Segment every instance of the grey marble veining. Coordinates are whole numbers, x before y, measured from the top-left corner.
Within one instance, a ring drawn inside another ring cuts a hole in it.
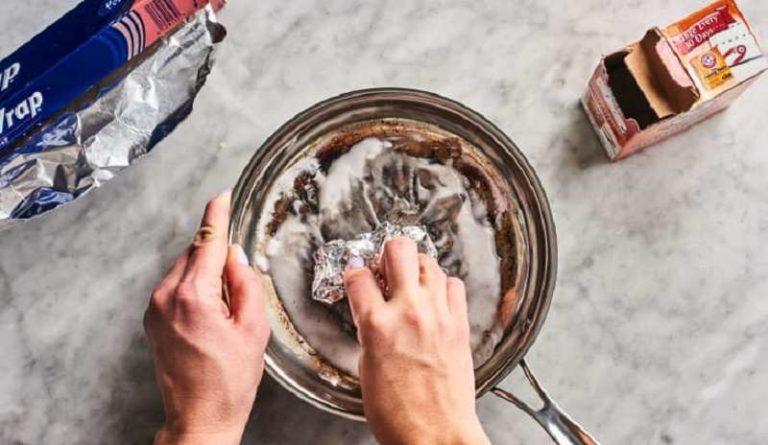
[[[579,2],[392,1],[387,2],[232,0],[220,17],[230,32],[192,116],[153,153],[102,188],[55,213],[0,234],[0,444],[145,444],[163,417],[140,321],[149,291],[194,231],[205,201],[234,182],[255,149],[286,119],[319,100],[348,90],[374,86],[401,86],[427,89],[461,101],[492,119],[522,147],[543,180],[554,210],[560,246],[558,288],[546,325],[529,355],[529,362],[558,402],[606,444],[761,444],[768,438],[768,301],[768,150],[768,80],[762,79],[726,112],[652,149],[614,165],[607,163],[576,102],[599,55],[639,37],[650,24],[664,24],[703,4],[699,1],[622,1],[590,0]],[[245,443],[374,444],[365,426],[337,419],[301,403],[271,381],[264,382],[246,436]],[[6,54],[75,4],[75,0],[0,2],[0,53]],[[488,395],[479,402],[480,417],[494,443],[547,444],[547,437],[530,419],[503,402]],[[768,0],[746,0],[742,6],[752,25],[768,45]],[[508,378],[508,387],[522,388],[520,375]]]

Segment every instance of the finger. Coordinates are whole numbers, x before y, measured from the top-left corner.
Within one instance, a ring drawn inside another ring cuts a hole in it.
[[[182,276],[188,260],[189,254],[189,249],[187,249],[177,257],[168,273],[160,282],[156,287],[151,296],[147,310],[145,313],[145,326],[151,315],[161,312],[167,308],[167,303],[173,291],[177,286]]]
[[[401,295],[404,296],[413,295],[419,284],[419,265],[417,245],[414,241],[404,237],[396,237],[386,242],[382,256],[382,260],[385,270],[385,277],[391,297],[396,298]]]
[[[183,275],[188,263],[190,252],[190,248],[187,248],[178,256],[167,274],[159,284],[157,289],[173,289],[177,286]]]
[[[344,273],[343,279],[345,288],[349,301],[354,323],[359,328],[359,320],[371,312],[381,308],[385,303],[385,299],[373,273],[369,268],[364,266],[362,262],[359,258],[354,258],[349,261],[350,265]]]
[[[200,228],[195,236],[188,266],[186,270],[186,276],[197,279],[207,280],[221,277],[226,261],[228,253],[228,245],[227,240],[231,193],[228,189],[207,204]]]
[[[263,286],[259,276],[250,266],[247,257],[240,245],[229,246],[225,270],[225,275],[230,298],[230,311],[236,323],[251,328],[267,327]]]
[[[447,280],[447,298],[449,310],[456,319],[465,323],[468,323],[468,314],[466,292],[464,283],[462,280],[455,277],[449,277]]]
[[[425,254],[418,254],[419,261],[420,279],[420,283],[429,290],[428,294],[432,297],[433,302],[440,310],[444,309],[447,313],[447,278],[445,274],[437,263],[435,259]]]

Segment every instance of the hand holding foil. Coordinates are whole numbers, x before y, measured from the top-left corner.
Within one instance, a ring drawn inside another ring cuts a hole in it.
[[[329,305],[338,302],[346,297],[343,282],[343,273],[351,258],[360,258],[380,279],[379,265],[383,248],[386,241],[397,236],[403,236],[416,242],[420,252],[427,254],[433,258],[437,258],[437,251],[425,228],[418,226],[399,226],[388,223],[373,232],[364,233],[351,240],[336,240],[326,243],[317,250],[314,256],[315,266],[312,287],[312,298]]]
[[[434,258],[419,254],[415,243],[408,239],[398,238],[386,243],[381,258],[390,295],[386,298],[373,271],[364,267],[352,267],[344,272],[344,280],[361,350],[358,366],[364,410],[367,422],[379,443],[455,443],[485,445],[490,443],[481,426],[475,409],[475,387],[465,286],[460,279],[447,276]]]

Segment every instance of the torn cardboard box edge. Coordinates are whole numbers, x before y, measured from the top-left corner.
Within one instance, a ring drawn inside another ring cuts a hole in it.
[[[712,97],[702,100],[702,95],[692,74],[664,31],[654,26],[646,32],[643,38],[613,53],[602,56],[590,79],[587,90],[581,99],[582,106],[609,158],[616,161],[682,131],[724,109],[750,85],[768,66],[759,67],[753,74],[734,83]],[[721,3],[727,7],[733,7],[743,21],[743,16],[732,1],[719,1],[707,7],[713,9]],[[696,12],[683,19],[690,21]],[[745,20],[744,25],[751,31]]]

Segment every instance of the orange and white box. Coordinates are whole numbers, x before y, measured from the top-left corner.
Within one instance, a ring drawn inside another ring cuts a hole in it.
[[[768,66],[768,62],[745,18],[733,0],[719,0],[677,22],[662,29],[655,27],[649,30],[641,40],[602,58],[592,76],[582,100],[583,107],[610,159],[619,160],[641,149],[682,131],[724,109],[750,85]]]

